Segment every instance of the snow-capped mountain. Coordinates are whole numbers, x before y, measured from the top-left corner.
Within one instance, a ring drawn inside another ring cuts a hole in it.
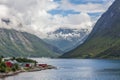
[[[86,38],[90,32],[90,30],[86,29],[79,29],[81,30],[76,29],[72,29],[68,28],[70,29],[66,28],[60,28],[56,30],[56,31],[48,33],[48,38],[43,40],[45,40],[45,41],[51,44],[56,46],[62,50],[62,51],[66,52],[76,47],[82,43],[83,43]]]

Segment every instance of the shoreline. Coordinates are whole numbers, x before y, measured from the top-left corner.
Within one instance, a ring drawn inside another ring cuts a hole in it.
[[[23,72],[27,72],[25,71],[21,70],[19,71],[6,73],[0,73],[0,78],[3,78],[16,75]]]
[[[42,68],[44,67],[35,67],[28,70],[21,70],[14,72],[4,73],[0,73],[0,78],[5,78],[10,76],[14,76],[21,73],[26,72],[32,72],[45,70],[52,69],[57,69],[57,68],[51,65],[47,65],[49,66]]]

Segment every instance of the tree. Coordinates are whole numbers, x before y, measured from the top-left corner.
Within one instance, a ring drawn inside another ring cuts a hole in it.
[[[7,68],[6,64],[3,62],[1,62],[0,65],[0,72],[6,72],[6,68]]]
[[[1,56],[0,57],[0,63],[1,63],[3,58],[5,57]]]

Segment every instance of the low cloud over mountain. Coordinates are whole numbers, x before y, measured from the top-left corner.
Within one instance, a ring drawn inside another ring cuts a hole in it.
[[[81,29],[86,29],[90,32],[92,28],[92,27],[96,21],[101,15],[102,13],[106,11],[108,7],[112,4],[113,0],[106,0],[102,1],[90,0],[91,1],[85,0],[63,0],[27,0],[29,1],[23,0],[0,0],[0,26],[1,28],[14,29],[22,31],[26,31],[30,33],[34,34],[41,38],[45,39],[47,38],[52,39],[57,38],[59,37],[55,37],[54,32],[61,28],[62,29],[66,29],[64,28],[70,29],[74,29],[77,31],[81,31]],[[55,35],[67,36],[71,37],[71,35],[70,33],[66,34],[61,34],[59,33]],[[77,37],[80,34],[77,34],[73,35]],[[49,34],[50,33],[52,34]],[[48,37],[49,36],[51,37]]]

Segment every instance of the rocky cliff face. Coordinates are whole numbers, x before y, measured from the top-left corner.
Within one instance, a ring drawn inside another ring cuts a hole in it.
[[[91,33],[88,37],[88,38],[83,44],[79,46],[75,49],[63,55],[62,57],[66,57],[71,58],[69,57],[85,58],[120,58],[120,0],[116,0],[108,10],[103,14],[94,27]]]

